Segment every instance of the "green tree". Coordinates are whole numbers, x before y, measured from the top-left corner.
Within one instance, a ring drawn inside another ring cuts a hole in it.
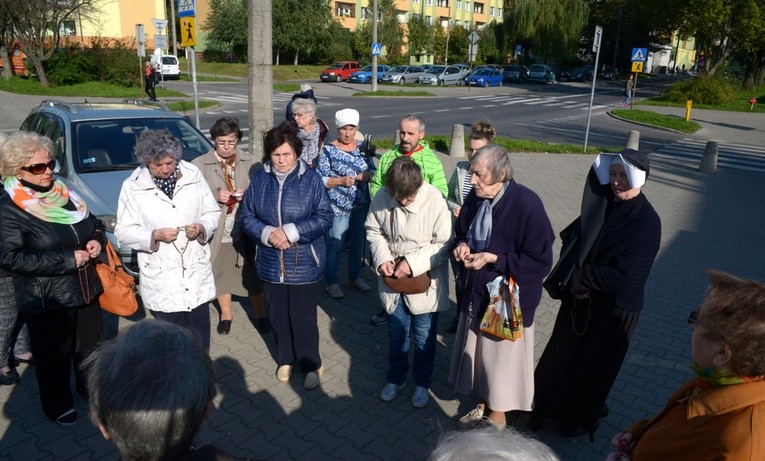
[[[517,35],[532,40],[534,52],[545,60],[552,59],[559,59],[576,50],[581,37],[583,28],[587,21],[589,9],[586,0],[517,0],[512,4],[510,15]]]
[[[99,13],[100,9],[98,0],[26,0],[22,1],[0,0],[0,11],[6,11],[10,16],[10,22],[21,45],[21,48],[32,62],[41,85],[45,87],[49,86],[44,64],[59,46],[64,22],[71,20],[76,17],[89,18]]]
[[[398,19],[393,0],[378,0],[378,15],[379,19],[378,26],[378,42],[382,44],[386,49],[387,54],[386,56],[388,63],[397,63],[402,62],[403,55],[402,52],[402,38],[404,34]]]
[[[415,14],[411,14],[408,23],[408,34],[407,32],[409,54],[433,54],[435,47],[435,26],[429,25],[422,15]]]
[[[247,0],[211,0],[210,5],[210,13],[201,28],[209,33],[207,37],[210,43],[210,47],[220,51],[225,51],[231,55],[236,51],[240,52],[244,50],[246,56],[247,42],[247,18],[248,4]]]
[[[331,30],[332,18],[329,0],[278,0],[273,2],[273,44],[277,57],[282,49],[294,53],[294,65],[298,65],[301,54],[309,55],[317,54],[330,48],[332,37]]]

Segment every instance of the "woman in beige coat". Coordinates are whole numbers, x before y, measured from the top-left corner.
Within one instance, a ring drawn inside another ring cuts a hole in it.
[[[224,117],[217,120],[210,130],[210,135],[215,145],[214,149],[202,156],[195,159],[192,163],[198,167],[216,199],[221,211],[220,222],[210,245],[217,300],[220,307],[220,318],[217,328],[218,333],[224,335],[229,333],[233,318],[232,307],[232,295],[249,296],[255,312],[256,328],[262,333],[267,333],[271,328],[263,306],[263,288],[252,263],[249,242],[235,227],[237,213],[243,193],[250,184],[250,178],[256,167],[256,163],[250,154],[242,151],[237,147],[242,137],[242,132],[236,119],[229,117]]]
[[[427,406],[436,347],[436,331],[439,312],[449,308],[448,289],[448,253],[451,234],[451,215],[443,196],[439,190],[424,181],[418,165],[407,157],[398,157],[391,165],[386,175],[385,186],[374,196],[365,225],[375,267],[380,276],[414,277],[429,271],[431,282],[426,292],[418,294],[403,294],[393,290],[380,278],[378,284],[381,303],[389,315],[389,367],[386,384],[379,395],[383,401],[391,401],[405,385],[408,368],[409,337],[413,337],[415,344],[413,375],[416,386],[411,403],[418,408]]]

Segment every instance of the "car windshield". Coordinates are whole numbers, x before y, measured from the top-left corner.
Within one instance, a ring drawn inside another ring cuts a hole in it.
[[[336,63],[329,67],[329,69],[341,69],[343,67],[343,63]]]
[[[544,72],[546,71],[546,67],[543,65],[532,65],[530,69],[530,72]]]
[[[406,72],[407,68],[406,66],[396,66],[389,71],[392,73],[401,73]]]
[[[491,69],[487,68],[480,68],[473,74],[476,75],[491,75]]]
[[[514,71],[515,72],[519,71],[521,69],[517,66],[507,66],[506,68],[505,66],[505,71],[512,72]]]
[[[162,57],[162,63],[165,64],[177,64],[177,59],[178,58],[165,56],[166,57]]]
[[[73,124],[74,162],[77,171],[86,172],[132,169],[139,165],[134,154],[134,147],[139,134],[148,129],[167,130],[180,141],[184,160],[190,161],[212,149],[212,144],[183,118],[134,118],[129,119],[86,121]]]
[[[360,69],[361,72],[371,72],[373,70],[373,66],[371,65],[367,65]]]

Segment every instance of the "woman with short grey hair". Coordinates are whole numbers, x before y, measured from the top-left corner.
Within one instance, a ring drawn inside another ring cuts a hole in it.
[[[204,347],[210,349],[210,320],[208,302],[216,297],[208,243],[219,223],[221,211],[206,181],[197,167],[181,159],[182,151],[180,142],[166,130],[147,130],[140,134],[135,147],[135,154],[140,164],[123,183],[119,199],[115,234],[121,243],[137,251],[140,274],[139,290],[145,307],[151,311],[154,317],[184,326],[198,333]]]
[[[316,117],[316,103],[309,99],[295,99],[292,103],[292,113],[295,123],[298,128],[298,135],[304,145],[301,153],[300,158],[313,168],[316,168],[321,150],[324,144],[328,131],[328,127],[325,122]]]

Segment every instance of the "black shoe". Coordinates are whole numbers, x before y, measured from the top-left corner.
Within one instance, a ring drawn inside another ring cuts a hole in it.
[[[12,385],[16,384],[20,381],[20,377],[18,373],[14,368],[10,368],[10,370],[4,373],[0,374],[0,385]]]
[[[458,326],[459,317],[458,315],[454,317],[452,321],[446,329],[447,333],[456,333]]]
[[[272,326],[270,321],[268,317],[261,318],[257,318],[255,325],[256,330],[262,335],[270,333],[272,330]]]
[[[61,426],[65,427],[74,425],[77,421],[78,415],[76,409],[70,409],[61,415],[56,419],[56,423],[57,423]]]
[[[388,315],[387,311],[383,310],[382,310],[378,312],[378,313],[371,317],[370,321],[372,325],[376,326],[380,326],[384,325],[388,323]]]
[[[603,418],[607,417],[609,413],[609,409],[607,405],[608,404],[603,403],[599,410],[597,415],[599,418]]]
[[[227,335],[230,333],[231,323],[232,325],[232,320],[220,320],[217,326],[217,333],[221,335]]]

